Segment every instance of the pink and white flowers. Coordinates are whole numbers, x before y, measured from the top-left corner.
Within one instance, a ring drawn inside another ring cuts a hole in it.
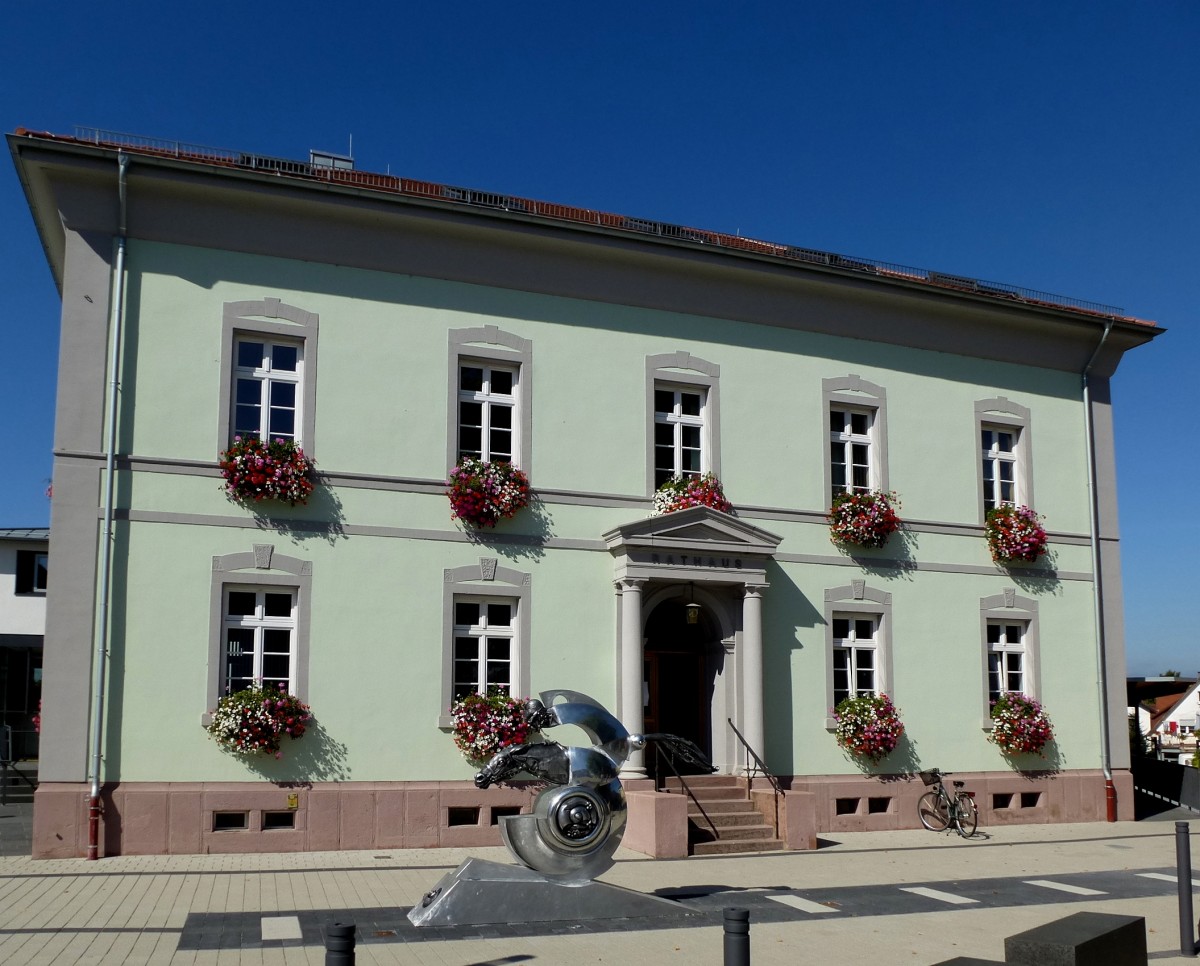
[[[506,748],[526,743],[535,732],[526,719],[525,701],[510,697],[504,690],[492,689],[486,694],[474,693],[455,701],[450,708],[454,724],[453,735],[456,746],[467,761],[476,766],[486,764],[495,754]]]
[[[705,506],[732,514],[733,504],[725,497],[721,482],[711,472],[698,476],[675,474],[660,486],[653,496],[653,515],[661,515],[696,506]]]
[[[1047,552],[1047,535],[1042,523],[1042,517],[1029,507],[1010,504],[1001,504],[988,512],[986,518],[986,535],[992,558],[996,563],[1018,562],[1035,562],[1037,558]]]
[[[293,695],[288,694],[281,683],[275,688],[267,687],[261,683],[256,683],[249,688],[220,698],[207,730],[222,749],[241,756],[272,755],[276,758],[282,758],[281,742],[286,737],[296,739],[303,736],[312,717],[309,707]]]
[[[887,694],[875,696],[871,695],[843,699],[832,712],[836,723],[834,734],[839,745],[846,751],[876,764],[895,749],[905,730],[897,709]]]
[[[1042,755],[1044,747],[1054,736],[1050,720],[1040,703],[1027,695],[1017,692],[1007,692],[991,704],[992,729],[988,734],[988,739],[997,745],[1005,754],[1017,754],[1028,753]]]
[[[266,443],[254,436],[245,437],[235,436],[232,445],[219,455],[219,463],[225,482],[226,493],[232,499],[240,501],[260,501],[266,499],[304,505],[313,488],[312,476],[313,464],[294,441],[277,438]]]
[[[901,502],[895,492],[876,491],[865,492],[843,492],[836,495],[827,517],[829,523],[831,540],[837,545],[879,548],[885,544],[892,533],[900,529],[901,521],[897,512]]]
[[[450,501],[452,518],[477,527],[493,527],[501,519],[510,518],[527,505],[530,498],[530,485],[527,475],[509,462],[484,461],[465,457],[459,460],[446,482],[446,494]]]

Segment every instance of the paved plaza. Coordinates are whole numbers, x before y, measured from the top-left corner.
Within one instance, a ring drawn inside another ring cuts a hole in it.
[[[751,962],[757,966],[820,964],[932,964],[961,955],[1003,960],[1003,938],[1080,910],[1145,916],[1151,963],[1200,962],[1180,955],[1175,863],[1175,820],[1191,820],[1193,865],[1200,865],[1200,815],[1177,810],[1138,823],[1013,826],[982,829],[975,839],[914,830],[826,835],[818,851],[658,861],[624,850],[602,881],[679,901],[678,915],[584,923],[538,923],[533,909],[528,921],[470,928],[416,929],[407,923],[406,910],[469,855],[508,863],[504,849],[171,856],[121,856],[103,859],[34,861],[27,854],[28,806],[0,807],[0,964],[324,964],[324,928],[335,921],[356,923],[358,963],[482,966],[505,964],[722,964],[722,908],[746,907],[751,913]]]

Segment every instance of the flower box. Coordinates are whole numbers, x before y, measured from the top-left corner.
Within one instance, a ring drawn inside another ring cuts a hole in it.
[[[284,738],[297,739],[303,736],[312,717],[309,707],[284,689],[281,683],[276,689],[257,683],[251,687],[220,698],[207,730],[222,749],[237,755],[248,756],[272,755],[276,758],[282,758],[281,744]]]
[[[877,764],[895,749],[905,730],[897,709],[888,695],[864,696],[843,699],[832,712],[836,723],[834,734],[839,746],[848,753]]]
[[[986,536],[993,561],[998,563],[1025,562],[1031,563],[1047,552],[1047,535],[1042,523],[1042,517],[1028,507],[1009,504],[1002,504],[988,511],[986,518]]]
[[[535,732],[526,719],[525,709],[526,701],[510,697],[504,690],[494,689],[485,694],[477,693],[468,695],[454,702],[450,709],[453,722],[453,736],[455,744],[466,760],[477,767],[484,765],[502,749],[526,743]]]
[[[264,500],[305,504],[313,488],[312,476],[313,464],[294,441],[277,438],[265,443],[256,436],[247,437],[235,436],[233,444],[219,455],[219,463],[225,482],[225,490],[229,498],[241,502],[258,502]]]
[[[653,496],[653,515],[662,515],[697,506],[706,506],[727,513],[733,513],[733,504],[725,497],[721,482],[711,472],[698,476],[690,476],[676,473],[660,486]]]
[[[525,473],[509,462],[485,461],[472,458],[461,458],[446,481],[446,493],[451,505],[451,518],[476,527],[494,527],[499,520],[512,517],[528,504],[530,496],[529,480]]]
[[[843,547],[881,548],[892,534],[900,529],[901,521],[897,512],[900,502],[895,492],[876,491],[863,492],[844,492],[836,495],[827,517],[832,542]]]
[[[1054,736],[1050,720],[1040,703],[1027,695],[1016,692],[1007,692],[991,704],[991,717],[993,726],[987,737],[1006,754],[1033,754],[1042,755],[1046,745]]]

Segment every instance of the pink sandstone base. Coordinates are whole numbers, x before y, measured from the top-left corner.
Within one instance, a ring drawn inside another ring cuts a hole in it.
[[[263,783],[121,783],[104,787],[99,855],[228,853],[493,846],[500,844],[499,816],[529,811],[539,788],[535,785],[478,790],[470,782],[348,782],[289,787]],[[882,779],[862,776],[797,776],[783,781],[786,791],[780,807],[781,835],[790,849],[814,848],[818,833],[917,827],[916,802],[925,789],[918,778]],[[1105,782],[1099,770],[1056,773],[963,773],[954,775],[976,794],[981,826],[1106,820]],[[42,783],[34,798],[33,857],[66,858],[86,856],[88,788],[85,784]],[[629,816],[623,846],[659,857],[686,855],[686,808],[676,796],[655,793],[648,782],[628,786]],[[1119,820],[1134,818],[1132,776],[1126,771],[1115,774]],[[757,781],[754,799],[762,814],[775,813],[774,794],[762,792]],[[244,818],[246,828],[216,830],[220,819]],[[284,828],[263,827],[283,820]]]

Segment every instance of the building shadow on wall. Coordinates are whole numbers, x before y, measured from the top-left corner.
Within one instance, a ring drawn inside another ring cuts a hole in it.
[[[919,541],[917,533],[903,527],[890,537],[886,545],[881,549],[862,548],[846,549],[841,551],[866,573],[882,580],[913,580],[913,574],[917,571],[916,553]]]
[[[895,749],[877,764],[873,764],[860,756],[848,754],[846,756],[865,776],[874,778],[885,783],[911,780],[915,774],[921,770],[920,759],[915,742],[906,733],[900,737]]]
[[[300,739],[282,745],[283,758],[278,759],[271,757],[253,757],[245,760],[248,767],[262,777],[281,786],[306,786],[318,782],[350,781],[350,772],[346,745],[332,736],[315,718]]]
[[[1050,548],[1044,556],[1041,563],[1036,565],[1017,563],[996,565],[1023,591],[1030,594],[1050,596],[1059,596],[1062,592],[1062,583],[1056,568],[1057,556],[1054,550]]]
[[[543,501],[534,493],[526,507],[512,520],[499,522],[495,528],[463,527],[468,539],[472,544],[487,548],[511,561],[526,560],[539,560],[545,556],[545,544],[552,535],[552,517]]]
[[[260,511],[257,506],[253,507],[255,525],[261,530],[269,530],[298,544],[319,538],[332,546],[340,539],[345,539],[343,506],[336,490],[323,479],[319,479],[311,494],[307,505],[288,509],[298,515],[283,517],[274,512]]]

